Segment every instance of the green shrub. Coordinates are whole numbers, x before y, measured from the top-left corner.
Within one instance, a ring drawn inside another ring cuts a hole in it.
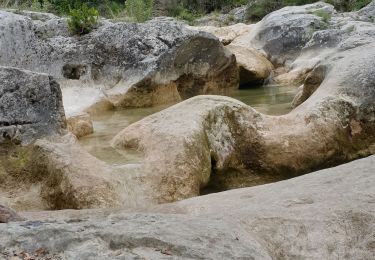
[[[125,5],[126,11],[129,17],[133,18],[135,21],[140,22],[144,22],[148,20],[152,17],[153,5],[153,0],[126,0]]]
[[[224,8],[228,9],[236,7],[247,4],[250,0],[183,0],[179,2],[182,6],[182,7],[187,9],[191,11],[192,12],[194,11],[200,13],[206,13],[211,12],[217,10],[221,10]]]
[[[83,4],[77,9],[72,9],[69,16],[68,20],[68,24],[69,28],[72,33],[80,35],[88,33],[94,28],[98,21],[99,15],[98,11],[95,8],[91,7],[91,8],[86,5],[87,4]]]
[[[326,0],[326,2],[331,4],[334,5],[337,10],[342,11],[356,11],[364,7],[369,4],[372,0]]]
[[[183,20],[187,22],[191,25],[194,25],[196,18],[197,20],[200,16],[201,18],[201,14],[200,14],[196,12],[190,11],[190,10],[185,8],[181,8],[179,14],[177,16],[178,19]]]
[[[317,16],[321,17],[323,22],[328,23],[331,19],[331,14],[323,10],[316,10],[313,14]]]
[[[249,4],[247,8],[247,19],[251,21],[256,21],[260,20],[265,16],[271,12],[272,12],[283,7],[283,4],[281,0],[268,0],[270,1],[264,0],[260,0]]]

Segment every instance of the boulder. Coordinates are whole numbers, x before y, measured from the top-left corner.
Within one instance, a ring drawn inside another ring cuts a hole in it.
[[[253,85],[260,85],[264,84],[271,75],[273,68],[272,63],[267,60],[263,55],[256,50],[251,48],[242,46],[238,46],[230,44],[227,47],[236,57],[237,62],[239,69],[240,86]]]
[[[307,76],[307,74],[312,70],[309,68],[298,68],[290,70],[284,67],[279,67],[281,71],[285,72],[277,75],[276,72],[273,78],[272,77],[272,82],[281,86],[300,86],[305,80]]]
[[[127,127],[113,139],[113,145],[118,148],[134,148],[144,152],[144,172],[151,177],[152,187],[158,202],[167,202],[199,195],[204,187],[216,190],[222,190],[255,185],[292,177],[375,153],[375,120],[374,116],[375,84],[374,68],[375,54],[375,42],[341,52],[327,61],[327,71],[323,82],[311,97],[289,114],[277,117],[263,115],[239,101],[224,97],[202,96],[193,98],[146,118]]]
[[[243,35],[249,34],[253,25],[247,25],[239,23],[234,25],[223,27],[206,26],[198,27],[189,27],[200,31],[204,31],[215,35],[226,46],[228,50],[236,56],[236,59],[239,70],[240,86],[252,84],[261,85],[269,78],[273,69],[272,63],[268,61],[264,55],[255,49],[247,46],[246,44],[242,44],[235,40]]]
[[[0,205],[0,223],[5,223],[17,221],[21,221],[22,219],[15,211],[11,209],[4,206]]]
[[[285,7],[269,14],[261,21],[254,26],[250,34],[244,36],[249,45],[266,52],[274,64],[289,65],[293,60],[299,56],[302,49],[311,38],[315,32],[327,28],[331,16],[334,11],[333,6],[322,2],[317,2],[317,3],[301,6],[297,6]]]
[[[51,77],[45,74],[41,74],[15,68],[7,67],[0,67],[0,144],[7,143],[18,143],[27,144],[38,138],[45,136],[62,133],[66,127],[65,116],[62,101],[62,94],[58,83]]]
[[[103,100],[109,100],[115,107],[138,107],[149,106],[178,101],[198,94],[219,93],[225,88],[238,88],[238,73],[234,56],[224,48],[218,39],[206,33],[187,29],[183,24],[167,18],[159,18],[149,22],[140,24],[102,21],[97,29],[88,34],[79,37],[69,35],[66,19],[53,16],[36,16],[32,19],[25,13],[16,14],[0,10],[0,46],[0,65],[13,66],[50,74],[60,82],[63,88],[71,86],[84,86],[104,90]]]
[[[255,259],[333,259],[337,258],[352,259],[373,259],[375,221],[373,184],[375,180],[375,156],[367,158],[334,168],[312,173],[304,176],[272,184],[208,195],[133,213],[121,210],[58,211],[23,213],[28,222],[0,225],[0,257],[6,258],[10,255],[25,253],[33,255],[37,252],[45,251],[45,257],[75,259],[85,259],[90,258],[111,259],[115,258],[132,259],[144,258],[153,259]]]
[[[67,118],[67,126],[68,130],[72,133],[78,138],[80,138],[91,134],[94,132],[93,125],[90,115],[87,113],[80,113],[78,114],[72,115]]]

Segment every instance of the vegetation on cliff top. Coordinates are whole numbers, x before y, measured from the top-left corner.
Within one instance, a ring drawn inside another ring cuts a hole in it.
[[[269,13],[285,6],[298,5],[302,5],[316,2],[316,0],[167,0],[77,0],[4,0],[3,7],[14,7],[39,11],[53,12],[62,15],[67,15],[71,14],[72,10],[80,10],[77,12],[82,12],[82,6],[86,5],[90,8],[95,8],[101,16],[109,18],[122,18],[126,17],[130,20],[141,22],[145,21],[151,18],[153,14],[157,14],[158,8],[165,9],[163,13],[165,15],[176,17],[191,23],[196,19],[210,12],[221,13],[226,13],[235,7],[247,5],[247,18],[250,22],[259,20]],[[367,5],[372,0],[325,0],[325,2],[332,4],[337,10],[344,11],[355,11]]]

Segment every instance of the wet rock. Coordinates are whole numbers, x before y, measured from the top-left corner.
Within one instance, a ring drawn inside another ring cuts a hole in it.
[[[288,258],[313,259],[329,259],[345,255],[349,259],[371,259],[373,255],[373,247],[375,212],[372,206],[374,201],[373,184],[375,180],[375,156],[367,158],[334,168],[321,171],[278,183],[230,191],[195,198],[172,204],[162,205],[156,208],[132,213],[122,210],[106,210],[41,212],[23,213],[29,221],[22,223],[11,223],[7,225],[0,225],[0,257],[6,257],[8,253],[23,251],[30,254],[41,248],[56,258],[82,259],[89,258],[142,258],[163,259],[167,258],[190,259],[268,259]]]
[[[21,221],[22,219],[15,211],[11,209],[4,206],[0,205],[0,223],[5,223],[17,221]]]
[[[109,100],[115,107],[136,107],[151,106],[180,100],[194,95],[212,93],[219,93],[225,89],[238,87],[238,73],[234,56],[224,48],[216,38],[206,33],[189,30],[182,24],[167,18],[160,18],[143,24],[127,23],[112,23],[104,19],[98,28],[89,34],[79,37],[71,36],[66,33],[67,29],[66,19],[53,16],[45,16],[43,20],[33,20],[27,15],[19,15],[7,12],[0,11],[0,27],[0,43],[2,47],[0,51],[0,64],[28,69],[50,74],[60,82],[63,88],[71,86],[84,86],[103,90],[104,94],[103,100]]]
[[[67,118],[67,126],[68,130],[74,134],[77,138],[80,138],[88,135],[93,133],[94,131],[93,126],[90,115],[86,113],[79,113],[81,114],[72,115]]]
[[[41,74],[15,68],[5,67],[0,67],[0,143],[18,143],[27,144],[40,137],[61,133],[66,127],[61,91],[58,83],[51,77],[45,74]]]

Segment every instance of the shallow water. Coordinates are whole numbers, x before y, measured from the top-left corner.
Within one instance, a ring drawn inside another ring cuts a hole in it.
[[[148,108],[137,108],[103,112],[99,115],[93,117],[94,134],[81,139],[80,143],[89,153],[106,162],[113,165],[118,165],[140,163],[142,158],[141,153],[133,150],[117,150],[110,147],[109,143],[112,138],[123,129],[129,125],[149,115],[164,109],[170,105],[162,106]],[[228,95],[241,101],[251,106],[260,112],[271,115],[279,115],[288,113],[291,109],[291,102],[296,93],[297,89],[293,87],[266,86],[257,88],[236,90],[232,91]]]

